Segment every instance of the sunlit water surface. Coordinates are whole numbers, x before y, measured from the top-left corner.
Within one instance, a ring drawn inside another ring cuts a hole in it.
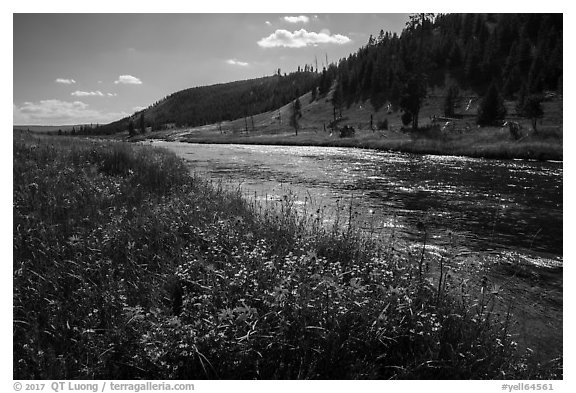
[[[430,247],[445,248],[457,238],[459,245],[476,252],[520,253],[526,260],[549,265],[562,265],[563,220],[562,185],[563,170],[561,162],[542,162],[518,160],[489,160],[450,156],[417,155],[348,148],[194,144],[162,141],[153,144],[171,150],[190,162],[192,171],[223,181],[233,187],[240,186],[246,196],[270,204],[289,194],[303,210],[313,212],[321,208],[328,222],[338,216],[344,221],[350,218],[349,206],[352,201],[354,223],[369,232],[413,242],[422,241],[422,232],[416,229],[418,222],[424,223],[427,229]]]

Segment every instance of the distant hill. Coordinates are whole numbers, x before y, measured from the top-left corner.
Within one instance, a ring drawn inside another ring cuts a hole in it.
[[[132,115],[103,127],[102,131],[110,133],[126,130],[131,120],[138,129],[140,122],[140,116],[144,117],[145,124],[154,130],[158,130],[167,127],[196,126],[232,120],[258,114],[278,108],[288,103],[313,88],[318,82],[319,74],[306,67],[305,70],[283,75],[277,75],[248,80],[191,88],[174,93],[151,105],[147,108]]]

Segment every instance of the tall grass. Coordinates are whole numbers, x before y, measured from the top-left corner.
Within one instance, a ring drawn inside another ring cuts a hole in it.
[[[149,147],[61,138],[41,139],[16,133],[14,140],[14,323],[14,379],[50,379],[99,378],[114,379],[285,378],[429,378],[558,378],[558,367],[540,372],[516,352],[507,319],[499,320],[489,308],[499,294],[491,293],[479,275],[467,280],[457,279],[446,270],[451,255],[443,255],[441,270],[422,270],[422,253],[402,252],[367,238],[352,225],[320,226],[322,212],[299,214],[288,195],[277,209],[265,209],[222,187],[189,175],[186,166],[172,154]],[[438,266],[439,260],[427,260],[427,264]]]

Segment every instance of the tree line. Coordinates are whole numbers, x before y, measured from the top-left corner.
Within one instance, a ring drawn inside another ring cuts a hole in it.
[[[381,30],[377,37],[370,36],[368,43],[355,53],[339,61],[338,65],[324,70],[317,87],[320,94],[325,94],[330,81],[336,81],[333,99],[334,107],[349,106],[355,102],[369,100],[377,110],[387,103],[404,111],[403,120],[418,129],[418,113],[429,88],[436,87],[444,88],[454,100],[455,88],[470,90],[482,96],[495,89],[498,99],[514,99],[519,101],[519,113],[526,113],[539,95],[548,90],[562,90],[562,14],[413,14],[401,35]],[[479,123],[489,123],[494,120],[485,116],[479,119]],[[451,86],[446,86],[446,80],[451,80]],[[527,108],[523,102],[529,97]],[[502,114],[496,109],[497,117]]]
[[[186,89],[172,94],[158,101],[145,110],[98,129],[98,133],[111,133],[128,130],[155,130],[170,126],[197,126],[250,117],[256,114],[277,109],[291,102],[294,108],[296,98],[310,91],[313,100],[325,96],[333,89],[332,101],[335,115],[356,102],[370,101],[377,110],[386,104],[396,110],[401,108],[403,123],[417,129],[420,109],[430,88],[442,88],[445,94],[444,114],[449,117],[454,115],[453,109],[461,89],[474,92],[484,98],[479,112],[478,123],[484,125],[493,123],[503,118],[503,99],[516,100],[518,113],[530,118],[542,111],[539,105],[545,91],[562,91],[562,44],[563,20],[561,14],[412,14],[401,34],[381,31],[355,53],[323,68],[321,72],[312,66],[299,67],[297,72],[282,75],[280,68],[271,76],[255,79]],[[296,124],[299,117],[298,110],[290,123]]]

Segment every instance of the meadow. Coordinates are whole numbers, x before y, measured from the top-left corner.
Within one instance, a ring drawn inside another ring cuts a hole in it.
[[[451,155],[496,159],[563,160],[563,99],[542,102],[544,117],[538,121],[538,131],[534,132],[529,120],[516,115],[515,102],[507,100],[506,105],[509,116],[505,119],[520,124],[519,138],[514,138],[507,127],[487,126],[478,128],[476,120],[479,97],[471,96],[475,103],[467,110],[460,108],[459,119],[452,121],[453,125],[443,130],[444,121],[432,122],[432,118],[443,115],[443,96],[438,93],[428,97],[420,113],[420,129],[416,131],[403,125],[400,111],[388,110],[384,107],[376,109],[368,102],[351,105],[343,110],[337,127],[350,126],[356,130],[354,136],[340,138],[338,130],[333,130],[329,127],[334,115],[330,92],[326,98],[311,100],[311,92],[299,97],[302,104],[302,116],[299,121],[299,129],[297,134],[288,121],[291,115],[291,103],[275,110],[244,118],[196,127],[181,127],[159,131],[152,131],[128,138],[127,131],[114,135],[113,139],[135,141],[149,139],[158,139],[196,143],[315,146],[353,147],[420,154]],[[387,122],[387,129],[380,129],[380,124]]]
[[[464,268],[454,264],[450,248],[438,255],[400,249],[393,240],[374,240],[355,227],[346,208],[326,227],[320,210],[297,211],[288,194],[275,209],[241,197],[241,192],[190,174],[189,168],[173,154],[157,148],[119,142],[41,136],[15,131],[13,150],[13,286],[13,366],[15,379],[556,379],[562,378],[562,357],[543,363],[529,352],[520,349],[513,334],[513,315],[495,306],[503,302],[501,292],[489,283],[481,265]]]

